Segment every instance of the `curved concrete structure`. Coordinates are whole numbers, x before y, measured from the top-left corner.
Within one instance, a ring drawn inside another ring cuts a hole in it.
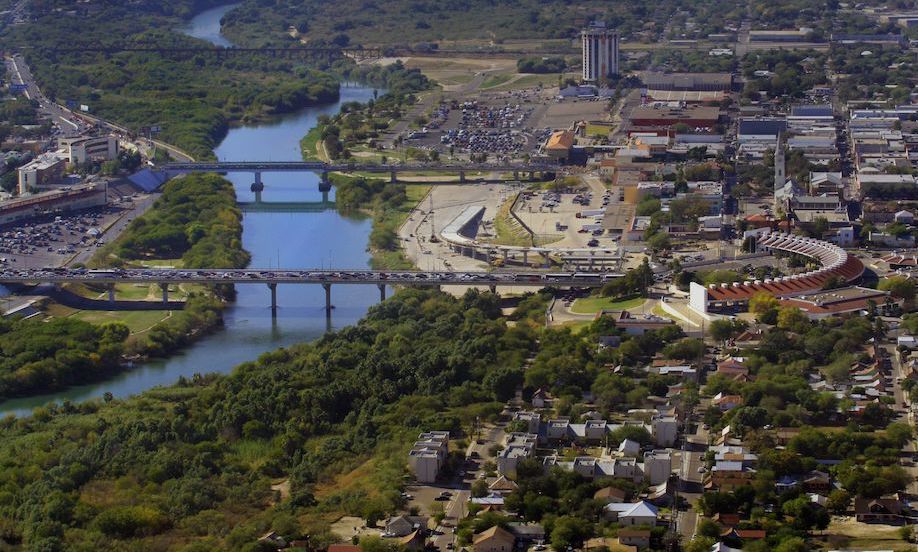
[[[708,286],[707,290],[708,302],[739,302],[746,301],[754,295],[763,292],[775,296],[790,297],[822,290],[827,282],[835,278],[846,284],[856,283],[863,275],[865,268],[861,261],[840,247],[831,243],[801,236],[781,233],[773,233],[760,240],[758,244],[767,250],[799,254],[819,261],[820,268],[805,273],[778,278]]]

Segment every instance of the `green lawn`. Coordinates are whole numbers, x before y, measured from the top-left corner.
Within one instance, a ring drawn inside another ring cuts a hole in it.
[[[588,297],[575,300],[571,308],[574,313],[583,314],[591,314],[599,312],[601,310],[613,310],[620,311],[635,308],[640,306],[647,300],[642,297],[619,301],[615,298],[595,297]]]
[[[156,324],[170,317],[172,311],[76,311],[72,317],[95,324],[102,324],[110,322],[120,322],[125,324],[130,330],[132,334],[145,331],[149,329]]]
[[[111,322],[121,322],[128,326],[132,334],[145,331],[157,323],[171,316],[171,311],[85,311],[77,310],[52,302],[43,309],[47,315],[58,318],[73,317],[90,323],[99,324]]]
[[[587,136],[599,136],[606,137],[613,128],[610,124],[609,126],[603,125],[587,124],[585,131]]]

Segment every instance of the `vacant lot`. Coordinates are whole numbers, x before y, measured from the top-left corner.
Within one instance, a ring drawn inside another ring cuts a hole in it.
[[[914,551],[916,546],[906,543],[899,535],[899,526],[859,523],[852,517],[833,517],[832,522],[824,534],[814,539],[825,549],[889,550],[902,551]]]

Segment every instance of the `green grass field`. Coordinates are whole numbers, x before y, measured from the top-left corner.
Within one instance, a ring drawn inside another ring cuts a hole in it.
[[[606,137],[612,129],[614,127],[603,125],[587,124],[585,131],[587,136],[597,136]]]
[[[583,314],[591,314],[596,313],[602,310],[613,310],[618,311],[632,309],[640,306],[647,300],[641,297],[619,301],[615,298],[593,297],[576,299],[571,308],[574,313]]]
[[[50,303],[43,309],[47,315],[58,318],[73,317],[90,323],[99,324],[111,322],[120,322],[128,326],[132,334],[145,331],[157,323],[171,316],[171,311],[84,311],[72,309],[56,303]]]

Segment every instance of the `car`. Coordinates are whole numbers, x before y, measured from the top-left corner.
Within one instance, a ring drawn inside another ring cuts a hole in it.
[[[451,550],[455,548],[455,544],[453,542],[449,542],[446,547],[446,548]]]
[[[706,468],[704,466],[700,466],[697,470],[698,473],[704,473],[706,472]]]

